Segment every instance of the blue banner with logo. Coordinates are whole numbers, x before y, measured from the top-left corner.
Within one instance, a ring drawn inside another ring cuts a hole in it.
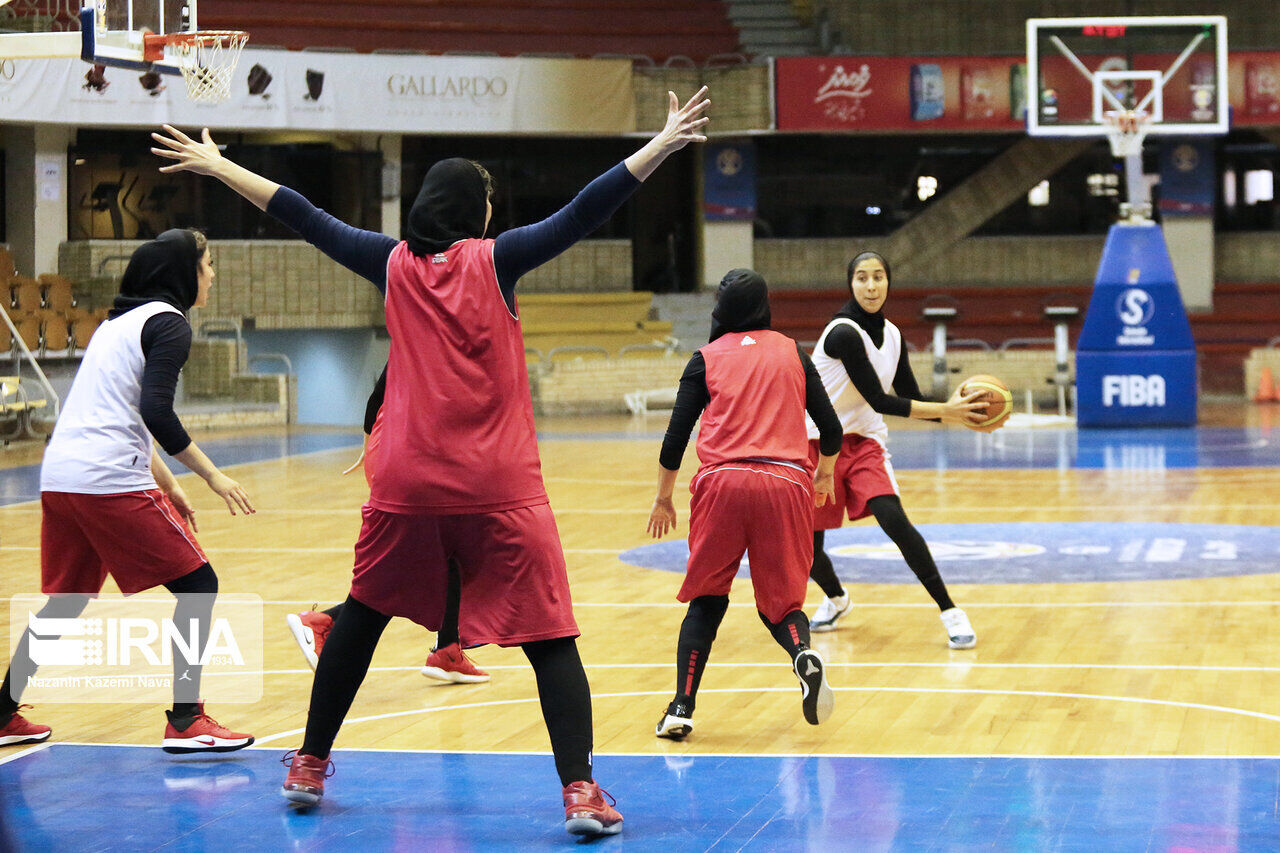
[[[753,221],[756,213],[756,182],[757,168],[754,144],[748,140],[742,142],[710,144],[704,146],[704,216],[707,221]]]
[[[1196,423],[1196,349],[1162,232],[1155,224],[1113,226],[1109,233],[1077,347],[1076,370],[1078,425],[1082,426],[1190,425]]]
[[[1159,209],[1163,216],[1209,216],[1213,213],[1216,190],[1213,139],[1176,139],[1162,142],[1160,153],[1160,192]]]

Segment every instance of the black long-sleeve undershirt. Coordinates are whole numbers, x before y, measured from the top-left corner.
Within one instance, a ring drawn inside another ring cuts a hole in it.
[[[878,376],[868,357],[866,347],[861,335],[853,327],[842,323],[827,333],[823,348],[826,355],[841,360],[856,389],[876,413],[905,417],[910,417],[912,400],[925,401],[909,363],[909,355],[906,346],[902,346],[898,363],[892,385],[895,395],[885,392]]]
[[[695,424],[710,400],[710,393],[707,385],[705,361],[700,352],[694,352],[682,375],[673,411],[664,439],[659,460],[662,467],[668,470],[678,470]],[[817,426],[820,434],[820,451],[825,457],[839,453],[842,437],[842,427],[815,367],[809,357],[797,346],[797,351],[805,371],[806,387],[806,410]]]
[[[144,325],[141,334],[141,346],[145,362],[142,376],[139,410],[145,426],[166,453],[172,456],[185,450],[191,444],[191,439],[174,411],[173,405],[179,374],[189,356],[192,337],[191,327],[183,315],[168,311],[150,317]]]

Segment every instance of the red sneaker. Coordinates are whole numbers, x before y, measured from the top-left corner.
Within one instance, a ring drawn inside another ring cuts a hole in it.
[[[426,665],[419,670],[423,676],[441,681],[455,683],[482,683],[490,680],[490,674],[476,667],[463,651],[457,642],[444,648],[431,651],[426,660]]]
[[[174,717],[172,711],[165,711],[169,720],[162,743],[163,750],[168,753],[183,754],[202,752],[229,752],[241,749],[254,743],[254,738],[250,735],[233,732],[220,725],[204,712],[204,704],[202,700],[198,705],[197,714],[186,728],[179,730],[173,724]]]
[[[29,722],[16,710],[5,725],[0,728],[0,746],[5,746],[32,743],[39,743],[49,739],[52,731],[50,727]],[[31,708],[31,705],[20,705],[18,711]]]
[[[313,806],[319,803],[324,794],[324,781],[335,773],[334,763],[329,759],[321,759],[295,751],[287,752],[280,762],[290,767],[282,791],[284,797],[292,802],[307,806]]]
[[[579,781],[563,788],[563,800],[565,807],[566,830],[573,835],[609,835],[621,833],[623,817],[614,807],[617,802],[594,782]]]
[[[286,621],[294,637],[312,670],[316,668],[323,645],[333,625],[333,618],[323,612],[315,611],[305,611],[298,614],[290,614],[286,616]]]

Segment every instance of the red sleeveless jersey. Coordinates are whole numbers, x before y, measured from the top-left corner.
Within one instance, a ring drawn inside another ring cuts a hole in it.
[[[747,332],[726,334],[699,350],[704,360],[710,401],[702,414],[696,452],[704,468],[735,460],[771,460],[790,463],[812,472],[805,420],[806,378],[795,340],[768,329]]]
[[[393,250],[387,266],[386,317],[391,342],[386,393],[375,427],[378,449],[372,461],[370,506],[385,512],[417,514],[456,514],[498,511],[547,503],[541,472],[521,326],[504,303],[493,262],[493,240],[467,239],[434,256],[415,257],[403,241]]]

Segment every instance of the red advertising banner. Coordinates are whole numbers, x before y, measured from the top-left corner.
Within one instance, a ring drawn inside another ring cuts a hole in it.
[[[1016,132],[1024,129],[1027,77],[1025,61],[1012,57],[843,57],[777,58],[776,63],[777,129],[786,131],[903,132]],[[1280,52],[1241,52],[1229,56],[1228,86],[1234,126],[1280,126]],[[1064,124],[1089,121],[1092,105],[1090,83],[1060,57],[1047,58],[1041,70],[1059,103],[1059,121]],[[1211,117],[1194,99],[1196,84],[1202,81],[1207,70],[1189,62],[1166,86],[1164,100],[1166,120],[1183,122],[1210,121]],[[1136,56],[1136,67],[1161,69],[1170,65],[1175,57]]]

